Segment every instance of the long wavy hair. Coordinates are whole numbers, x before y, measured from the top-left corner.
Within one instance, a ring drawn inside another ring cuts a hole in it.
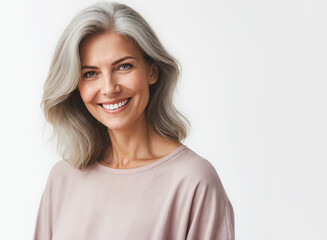
[[[144,55],[145,59],[150,63],[154,62],[158,65],[159,73],[158,81],[149,87],[150,95],[148,104],[145,109],[147,121],[155,132],[167,139],[182,141],[187,137],[189,131],[190,123],[175,107],[173,103],[173,97],[180,74],[180,66],[177,60],[170,55],[162,45],[153,30],[140,14],[126,5],[117,3],[99,2],[81,11],[74,17],[61,36],[58,42],[44,87],[43,98],[41,104],[46,119],[53,127],[52,137],[57,139],[57,149],[62,158],[75,168],[82,169],[97,160],[103,152],[111,143],[107,128],[89,113],[80,96],[77,86],[81,76],[79,50],[82,41],[90,36],[108,31],[112,31],[125,36],[136,44]]]

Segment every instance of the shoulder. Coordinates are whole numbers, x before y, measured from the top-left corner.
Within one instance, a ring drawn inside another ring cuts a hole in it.
[[[202,185],[221,186],[221,182],[217,172],[215,168],[210,161],[203,157],[198,154],[189,148],[187,146],[181,153],[178,160],[175,167],[177,172],[185,177],[189,180]]]
[[[215,168],[210,161],[188,148],[185,148],[181,153],[177,161],[173,171],[174,173],[174,177],[179,180],[180,185],[185,186],[190,194],[192,194],[193,201],[197,202],[205,199],[221,204],[228,207],[229,201],[228,197],[226,193],[225,189]]]
[[[48,178],[48,184],[53,185],[55,185],[62,182],[67,181],[67,179],[73,177],[76,173],[80,172],[80,170],[73,168],[67,161],[63,160],[60,160],[54,164],[51,169]]]
[[[51,169],[50,172],[49,176],[51,177],[62,174],[66,173],[68,171],[73,171],[74,169],[70,166],[68,162],[64,160],[60,160],[54,164]]]

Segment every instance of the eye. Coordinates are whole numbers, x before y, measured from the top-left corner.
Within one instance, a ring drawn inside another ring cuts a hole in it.
[[[131,68],[132,68],[132,64],[126,63],[118,66],[118,70],[127,70]]]
[[[96,72],[94,71],[88,71],[90,72],[86,72],[83,76],[85,78],[91,78],[96,76]]]

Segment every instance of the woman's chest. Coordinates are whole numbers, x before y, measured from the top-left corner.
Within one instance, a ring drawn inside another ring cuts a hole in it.
[[[191,206],[191,199],[188,199],[180,188],[180,185],[155,183],[149,184],[146,182],[130,182],[126,183],[113,181],[111,184],[105,184],[99,185],[99,183],[79,185],[65,190],[56,210],[53,225],[53,240],[78,239],[91,239],[95,240],[100,239],[135,239],[166,239],[168,235],[170,239],[184,239],[187,227],[189,210]]]

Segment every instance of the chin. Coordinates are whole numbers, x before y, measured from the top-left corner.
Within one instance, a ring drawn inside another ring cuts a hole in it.
[[[127,128],[129,126],[125,123],[119,122],[115,123],[111,122],[110,123],[106,123],[104,124],[107,128],[109,130],[115,130],[113,131],[119,130],[123,130]]]

